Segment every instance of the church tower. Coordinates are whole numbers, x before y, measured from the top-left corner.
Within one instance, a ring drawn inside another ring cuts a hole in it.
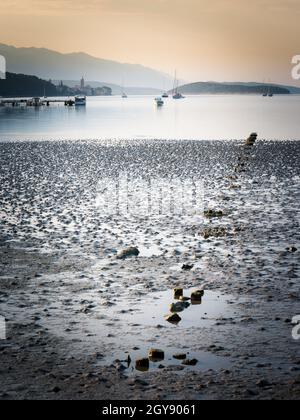
[[[82,91],[85,87],[85,81],[83,76],[80,82],[80,87]]]

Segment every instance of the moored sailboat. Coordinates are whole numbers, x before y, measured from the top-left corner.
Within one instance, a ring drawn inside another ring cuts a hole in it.
[[[174,86],[173,89],[173,99],[177,99],[176,100],[180,99],[184,99],[184,96],[178,91],[179,83],[179,82],[177,78],[177,73],[175,72]]]

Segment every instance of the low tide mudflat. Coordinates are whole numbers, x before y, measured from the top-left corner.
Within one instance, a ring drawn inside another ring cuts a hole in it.
[[[192,398],[300,398],[300,343],[292,338],[292,318],[299,314],[299,261],[300,141],[260,141],[252,148],[245,148],[243,142],[197,141],[11,142],[0,144],[1,219],[0,234],[1,273],[0,314],[6,318],[7,340],[0,340],[1,370],[0,398],[4,399],[25,398],[141,399]],[[205,290],[201,305],[192,305],[180,313],[181,321],[175,326],[164,319],[173,301],[173,288],[182,287],[186,295],[200,288]],[[146,357],[151,347],[165,351],[165,359],[151,364],[147,372],[135,370],[135,359]],[[198,362],[195,366],[186,366],[173,355],[184,354]],[[136,247],[140,254],[128,253],[128,258],[118,258],[120,251]],[[209,217],[203,216],[206,210],[212,210]]]

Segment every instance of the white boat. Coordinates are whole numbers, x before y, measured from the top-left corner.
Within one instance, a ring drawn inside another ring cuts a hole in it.
[[[123,99],[127,99],[128,97],[128,96],[125,91],[125,87],[124,78],[123,78],[121,86],[121,96]]]
[[[164,105],[164,102],[161,97],[157,97],[156,99],[155,97],[155,101],[158,107],[160,107]]]
[[[39,97],[35,97],[27,101],[27,104],[30,106],[38,107],[42,107],[44,104],[41,100],[41,98]],[[15,106],[16,106],[16,102],[15,104],[12,105]]]
[[[169,96],[167,92],[165,92],[162,96],[162,98],[169,98]]]
[[[79,95],[75,96],[75,106],[86,106],[86,96],[82,95]]]

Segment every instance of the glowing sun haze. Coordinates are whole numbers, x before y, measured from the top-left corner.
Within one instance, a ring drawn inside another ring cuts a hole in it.
[[[0,0],[0,42],[12,45],[26,47],[44,47],[62,52],[82,51],[95,56],[125,62],[138,63],[171,73],[177,68],[181,78],[191,81],[209,80],[228,81],[261,81],[270,79],[274,82],[291,83],[291,57],[300,53],[300,0],[294,0],[196,0]]]

